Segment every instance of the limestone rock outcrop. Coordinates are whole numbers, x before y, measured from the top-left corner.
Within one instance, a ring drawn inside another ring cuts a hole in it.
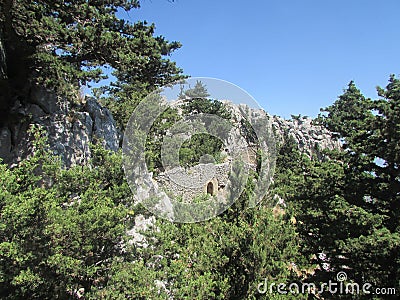
[[[244,111],[251,124],[257,124],[256,120],[262,119],[266,119],[270,122],[263,130],[270,128],[274,131],[275,143],[278,149],[285,142],[285,138],[293,138],[295,142],[298,146],[300,151],[309,156],[316,155],[319,159],[323,156],[321,150],[326,149],[332,150],[341,148],[340,142],[337,139],[333,138],[331,133],[326,129],[318,125],[314,124],[313,119],[309,117],[297,117],[287,120],[277,116],[270,115],[261,109],[249,108],[246,104],[232,105],[227,100],[223,101],[233,116],[237,123],[237,128],[244,127],[239,124],[241,116]],[[237,145],[237,147],[246,147],[246,145]],[[242,132],[238,132],[238,134],[246,134]]]
[[[326,149],[332,150],[336,149],[340,149],[341,146],[339,141],[333,138],[331,133],[323,127],[313,124],[313,119],[309,117],[295,118],[288,120],[274,116],[271,117],[272,125],[276,133],[277,144],[280,145],[284,143],[285,132],[287,136],[293,138],[301,151],[309,156],[315,155],[320,159],[322,155],[321,150]]]
[[[0,158],[10,165],[15,164],[27,157],[30,153],[32,137],[28,132],[30,124],[36,124],[44,128],[47,133],[50,147],[54,154],[60,156],[66,167],[78,164],[85,164],[91,156],[90,143],[102,143],[106,149],[115,151],[119,149],[121,143],[122,135],[118,130],[110,110],[101,106],[94,98],[86,97],[78,104],[74,104],[42,88],[36,87],[31,89],[29,103],[16,101],[10,111],[10,118],[6,121],[2,120],[0,130]],[[314,124],[311,118],[305,117],[288,120],[275,116],[268,115],[265,111],[258,109],[252,109],[242,105],[229,107],[228,102],[224,101],[238,123],[240,120],[240,113],[238,109],[247,109],[246,115],[256,120],[266,115],[275,133],[276,144],[281,146],[284,142],[284,136],[292,137],[298,145],[300,150],[310,156],[315,155],[322,158],[321,149],[337,149],[341,147],[339,141],[335,140],[327,130]],[[229,145],[226,147],[245,147],[249,145]],[[244,133],[239,130],[241,126],[238,124],[238,136]]]
[[[10,112],[10,118],[5,122],[0,130],[0,157],[7,163],[11,165],[17,163],[27,157],[31,152],[31,144],[33,137],[28,131],[30,125],[35,124],[45,129],[50,147],[53,153],[61,157],[63,164],[67,167],[78,164],[84,164],[91,156],[90,144],[101,143],[108,149],[115,151],[119,148],[120,138],[115,122],[109,110],[101,106],[95,99],[87,97],[78,104],[72,104],[48,91],[41,88],[32,89],[29,103],[23,103],[16,101]]]

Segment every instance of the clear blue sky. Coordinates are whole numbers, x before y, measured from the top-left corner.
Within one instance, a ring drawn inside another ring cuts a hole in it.
[[[141,9],[135,10],[124,16],[132,21],[146,20],[157,25],[156,34],[182,43],[183,47],[170,56],[189,76],[214,77],[229,81],[243,88],[255,98],[265,110],[272,114],[288,117],[292,114],[315,116],[319,113],[319,108],[329,105],[340,95],[352,79],[367,97],[376,97],[375,86],[386,86],[390,74],[400,75],[400,0],[272,0],[239,1],[217,0],[178,0],[172,3],[165,0],[141,0]]]

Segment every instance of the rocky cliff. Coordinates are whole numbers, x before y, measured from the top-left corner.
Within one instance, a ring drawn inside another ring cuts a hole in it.
[[[90,143],[101,143],[108,149],[116,151],[119,147],[120,139],[115,122],[109,110],[103,107],[93,98],[87,97],[78,104],[73,104],[41,88],[32,88],[30,93],[29,102],[22,103],[18,101],[11,107],[8,120],[3,120],[3,124],[0,130],[0,157],[7,163],[11,165],[17,163],[28,156],[31,151],[31,143],[32,137],[28,132],[30,125],[35,124],[45,129],[47,133],[50,146],[54,154],[60,156],[66,167],[76,164],[85,164],[91,155]]]
[[[252,109],[243,104],[237,105],[230,105],[228,101],[223,101],[233,116],[233,119],[240,120],[241,116],[240,110],[246,112],[246,116],[255,120],[262,118],[266,115],[273,130],[277,147],[278,148],[285,142],[285,138],[293,138],[296,144],[298,144],[299,150],[310,157],[314,155],[321,159],[323,155],[321,150],[326,149],[332,150],[341,148],[340,143],[337,139],[332,138],[332,134],[324,128],[315,124],[314,123],[312,118],[308,117],[297,117],[287,120],[277,116],[270,115],[261,109]],[[254,123],[251,120],[250,123]]]
[[[321,158],[322,154],[321,150],[326,149],[332,150],[335,149],[340,149],[341,146],[338,140],[332,138],[332,134],[323,127],[313,124],[313,119],[309,117],[293,118],[289,120],[286,120],[276,116],[272,116],[271,119],[273,128],[275,129],[277,142],[278,146],[284,144],[284,137],[287,136],[293,138],[298,145],[300,151],[309,156],[315,155],[319,158]]]
[[[30,95],[30,101],[23,103],[17,100],[10,110],[10,118],[1,121],[0,134],[0,157],[7,163],[11,165],[17,163],[28,156],[30,152],[32,136],[28,133],[28,129],[31,124],[37,124],[44,128],[48,134],[48,141],[54,154],[60,156],[66,167],[76,164],[84,164],[91,156],[90,144],[100,142],[108,149],[116,151],[121,143],[122,135],[118,131],[116,124],[109,110],[101,106],[95,99],[88,97],[82,99],[81,103],[73,104],[41,88],[32,88]],[[290,136],[298,143],[299,149],[308,155],[321,155],[319,150],[325,148],[332,149],[341,147],[339,142],[332,139],[331,134],[321,127],[314,125],[311,118],[300,118],[287,120],[274,116],[268,116],[276,133],[276,140],[278,145],[284,144],[284,136]],[[260,114],[266,114],[261,110],[255,110],[250,114],[255,117]]]

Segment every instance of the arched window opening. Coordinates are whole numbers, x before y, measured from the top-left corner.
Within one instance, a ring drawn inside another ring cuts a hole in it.
[[[214,187],[212,182],[209,182],[207,185],[207,194],[214,195]]]

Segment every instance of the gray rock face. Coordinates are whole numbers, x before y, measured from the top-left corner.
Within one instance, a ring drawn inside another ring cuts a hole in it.
[[[171,169],[167,169],[154,178],[158,185],[168,191],[168,196],[179,197],[185,202],[189,203],[197,196],[208,193],[207,185],[211,183],[212,190],[211,195],[226,195],[225,186],[229,185],[228,175],[231,168],[230,163],[232,159],[231,155],[236,152],[240,153],[240,161],[246,163],[252,170],[256,171],[256,167],[257,159],[256,155],[258,147],[266,152],[272,152],[269,158],[271,162],[275,158],[275,152],[287,141],[284,139],[293,138],[299,149],[299,150],[310,157],[315,155],[320,159],[324,158],[322,149],[339,149],[340,145],[338,141],[334,140],[329,132],[320,126],[314,125],[311,118],[301,118],[289,120],[271,116],[261,109],[252,109],[245,105],[233,105],[228,101],[224,101],[224,103],[231,114],[233,123],[231,128],[224,143],[224,152],[227,156],[226,158],[227,162],[215,165],[212,163],[201,163],[187,169],[181,167],[175,167]],[[264,145],[254,145],[254,135],[260,144],[262,138],[266,141],[270,138],[271,140]],[[254,131],[252,133],[250,128],[243,125],[243,119],[244,115],[247,120],[249,125]],[[271,136],[267,135],[267,139],[261,135],[269,131]],[[259,129],[254,127],[259,125]],[[256,123],[259,120],[264,121]]]
[[[149,216],[151,217],[147,218],[143,215],[139,215],[135,216],[135,224],[133,228],[129,230],[128,231],[127,233],[131,238],[129,242],[132,244],[135,244],[135,246],[140,247],[147,248],[148,246],[148,242],[145,237],[142,233],[147,230],[152,229],[156,228],[155,227],[156,220],[154,216]]]
[[[54,154],[60,156],[63,163],[66,167],[79,164],[85,164],[91,156],[90,143],[102,143],[106,149],[116,151],[119,147],[119,137],[115,122],[109,110],[101,106],[95,99],[89,98],[85,99],[86,103],[73,106],[66,100],[58,97],[50,92],[40,88],[34,88],[31,93],[30,103],[23,103],[17,102],[12,109],[11,113],[15,115],[14,121],[10,121],[6,126],[0,129],[0,156],[7,164],[15,164],[27,157],[30,153],[32,137],[28,132],[29,125],[35,124],[45,129],[47,133],[49,145]]]
[[[289,137],[293,138],[302,152],[309,156],[315,155],[321,159],[323,155],[322,156],[321,150],[326,149],[332,150],[341,148],[340,142],[336,139],[332,139],[332,134],[326,129],[314,124],[311,118],[305,117],[297,119],[286,120],[275,116],[271,118],[272,125],[276,133],[277,144],[280,145],[284,144],[285,131]]]
[[[117,151],[119,147],[119,139],[118,134],[115,123],[113,117],[111,113],[108,109],[101,106],[96,100],[92,98],[88,98],[86,103],[85,108],[93,122],[93,130],[92,134],[97,138],[101,138],[106,148],[115,151]]]
[[[48,134],[49,143],[54,154],[60,156],[65,166],[84,164],[91,156],[90,143],[102,143],[106,149],[115,151],[119,148],[120,136],[113,118],[109,110],[103,107],[94,98],[86,98],[83,103],[72,106],[69,101],[65,100],[42,88],[32,88],[29,103],[16,102],[10,113],[16,116],[0,130],[0,156],[6,163],[11,164],[17,163],[29,155],[32,138],[27,132],[30,124],[36,124],[44,128]],[[300,150],[310,156],[315,155],[322,158],[321,149],[340,149],[340,143],[332,138],[331,134],[326,130],[313,124],[311,118],[301,118],[289,120],[285,120],[279,117],[267,115],[275,132],[276,141],[277,145],[283,145],[285,133],[296,141]],[[241,107],[241,108],[250,111],[247,115],[256,120],[261,115],[266,115],[265,111]],[[238,108],[228,107],[238,121],[240,120]],[[248,147],[243,140],[244,145],[230,144],[225,151],[230,151],[229,147]],[[232,132],[233,136],[243,134],[237,125],[238,132]]]
[[[300,151],[311,157],[313,155],[317,155],[318,158],[322,158],[321,150],[326,149],[332,150],[335,149],[340,149],[341,145],[337,139],[333,139],[331,133],[326,129],[314,124],[312,118],[306,117],[295,119],[286,120],[280,117],[268,115],[264,110],[250,108],[244,104],[237,106],[233,106],[229,104],[229,101],[223,101],[233,116],[236,122],[239,123],[241,116],[239,110],[246,112],[246,116],[250,117],[250,123],[255,124],[258,119],[262,119],[266,117],[270,122],[265,130],[271,126],[274,132],[275,141],[277,148],[285,142],[285,135],[293,138],[298,145]],[[246,147],[246,145],[238,145],[234,144],[229,146],[230,148],[235,147]],[[239,131],[234,134],[239,135],[244,133]],[[233,141],[238,139],[232,138]],[[241,126],[237,124],[237,128]]]

